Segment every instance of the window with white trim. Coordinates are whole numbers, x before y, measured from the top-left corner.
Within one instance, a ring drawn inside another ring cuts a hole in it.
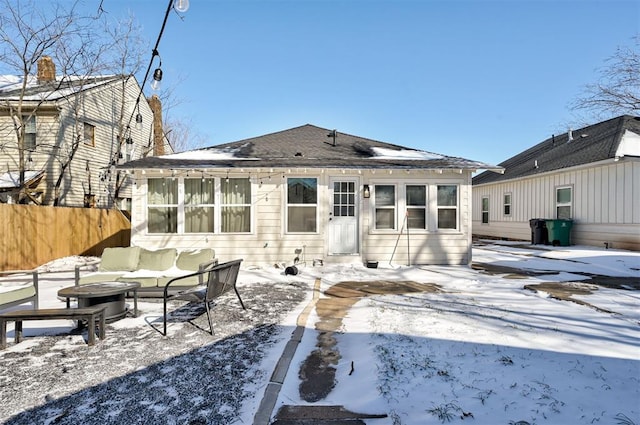
[[[560,187],[556,188],[556,219],[571,219],[572,215],[572,187],[568,186],[569,187]]]
[[[458,185],[437,185],[437,225],[438,229],[458,229]]]
[[[375,229],[380,230],[392,230],[396,229],[396,189],[395,185],[390,185],[380,184],[374,186],[374,195]]]
[[[148,179],[147,208],[148,233],[177,233],[178,213],[178,180],[173,178],[167,179],[161,178]]]
[[[249,178],[172,178],[151,178],[147,180],[148,185],[147,202],[147,230],[149,234],[178,233],[182,234],[195,233],[250,233],[252,218],[252,186]]]
[[[427,228],[426,211],[427,213],[427,189],[425,185],[406,185],[405,189],[406,193],[407,225],[408,229],[421,229],[423,230]]]
[[[26,115],[22,117],[22,121],[25,129],[24,134],[24,149],[31,151],[36,151],[36,132],[37,134],[36,125],[36,116],[32,115],[28,116]]]
[[[85,145],[90,146],[95,146],[95,126],[91,124],[85,122],[84,124],[83,122],[83,140]]]
[[[317,193],[317,178],[287,178],[286,219],[286,231],[289,233],[317,233],[318,198]]]
[[[510,216],[511,214],[512,194],[510,193],[505,193],[503,197],[503,214],[506,216]]]
[[[213,233],[215,229],[215,179],[211,178],[188,178],[184,180],[184,233]]]
[[[482,218],[482,223],[484,224],[488,224],[489,222],[489,197],[482,197],[482,204],[481,208]]]
[[[251,184],[248,178],[227,178],[221,182],[221,233],[249,233],[251,230]]]

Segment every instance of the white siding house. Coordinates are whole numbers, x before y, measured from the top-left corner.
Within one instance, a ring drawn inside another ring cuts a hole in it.
[[[382,264],[468,264],[471,258],[471,175],[474,170],[493,167],[479,162],[420,151],[309,125],[200,150],[133,161],[118,167],[131,173],[135,182],[133,198],[131,244],[151,249],[169,246],[185,249],[211,247],[221,261],[243,258],[245,265],[322,261],[327,262],[359,262],[376,261]]]
[[[531,219],[571,219],[570,243],[622,249],[640,250],[640,117],[622,116],[593,125],[553,137],[499,164],[504,168],[504,174],[500,175],[488,171],[473,178],[473,233],[478,236],[522,240],[531,240]]]
[[[130,208],[131,186],[115,168],[118,164],[152,154],[153,126],[153,113],[134,76],[56,76],[54,66],[47,57],[40,60],[49,61],[47,68],[53,71],[46,79],[40,69],[37,77],[30,76],[23,90],[21,76],[0,75],[0,202],[16,202],[20,189],[19,174],[20,170],[19,155],[21,149],[24,153],[25,184],[29,203],[75,207]],[[24,149],[19,146],[16,125],[24,125],[26,129]],[[135,116],[139,113],[142,118],[141,125],[136,126]],[[16,120],[18,113],[23,119]]]

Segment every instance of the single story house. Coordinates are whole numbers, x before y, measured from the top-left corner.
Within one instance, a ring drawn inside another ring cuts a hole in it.
[[[530,240],[532,232],[531,220],[535,223],[551,221],[565,222],[570,225],[570,244],[589,245],[612,248],[640,250],[640,117],[624,115],[559,135],[555,135],[499,164],[504,170],[503,174],[485,172],[473,177],[473,234],[479,236],[526,240]]]
[[[243,257],[245,264],[293,264],[297,262],[378,262],[382,264],[469,264],[471,259],[471,176],[475,170],[497,168],[477,161],[427,152],[356,136],[307,124],[283,131],[202,149],[162,156],[144,158],[129,162],[118,167],[133,176],[132,223],[131,244],[151,249],[169,246],[185,249],[211,246],[221,261]]]

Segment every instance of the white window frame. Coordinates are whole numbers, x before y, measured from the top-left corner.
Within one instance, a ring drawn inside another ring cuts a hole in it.
[[[370,199],[371,200],[372,222],[372,228],[374,231],[383,233],[388,232],[397,232],[398,228],[398,213],[399,207],[398,203],[399,195],[398,184],[394,182],[377,181],[371,184],[372,191]],[[380,186],[390,186],[394,188],[394,197],[392,205],[377,205],[376,201],[377,193],[377,188]],[[393,209],[393,228],[377,228],[377,213],[378,209],[384,210]]]
[[[507,192],[503,194],[503,215],[509,217],[512,215],[512,207],[513,197],[511,192]],[[507,200],[507,196],[508,198],[508,203]],[[508,207],[508,212],[507,210]]]
[[[84,145],[91,147],[95,147],[95,132],[96,128],[95,125],[91,124],[87,122],[83,122],[83,132],[82,137]],[[91,130],[90,138],[87,138],[87,130]]]
[[[213,180],[214,190],[214,204],[199,204],[187,205],[190,207],[196,207],[201,206],[214,208],[214,228],[212,232],[185,232],[185,199],[185,180],[190,179],[202,179],[202,177],[159,177],[148,177],[146,183],[147,189],[147,193],[145,197],[145,207],[147,227],[146,231],[147,235],[157,236],[158,235],[195,235],[201,234],[212,235],[247,235],[254,234],[256,186],[249,177],[240,176],[236,178],[249,180],[251,190],[250,203],[240,205],[250,207],[250,232],[222,232],[222,213],[221,194],[222,186],[221,182],[224,177],[220,177],[206,176],[205,179]],[[155,207],[177,207],[177,227],[176,232],[162,233],[159,232],[155,233],[149,232],[148,222],[149,209]],[[149,204],[148,192],[149,180],[153,179],[176,180],[178,192],[177,199],[177,204]],[[237,204],[224,204],[227,206],[234,206]]]
[[[436,227],[438,232],[455,232],[459,231],[460,227],[460,191],[461,185],[457,183],[436,183],[435,197],[436,211],[436,215],[435,219],[436,223]],[[451,206],[447,205],[443,205],[441,206],[438,202],[438,188],[446,186],[454,186],[456,189],[456,204]],[[442,210],[455,210],[456,215],[455,224],[455,228],[445,227],[440,227],[439,218],[439,212]]]
[[[556,187],[555,192],[555,213],[556,219],[571,219],[573,216],[573,186],[569,185],[565,185]],[[568,202],[559,202],[558,197],[560,190],[569,190],[571,200]],[[566,208],[569,208],[569,217],[560,217],[558,213],[559,208]]]
[[[417,182],[406,183],[404,186],[404,195],[402,198],[404,201],[407,217],[407,221],[406,225],[410,232],[424,232],[429,230],[429,185],[425,182],[421,182],[417,181]],[[418,205],[409,205],[408,202],[407,187],[411,186],[423,187],[425,192],[425,204],[420,206]],[[424,227],[409,227],[409,210],[422,210],[424,213]]]
[[[319,214],[320,206],[320,179],[316,176],[297,176],[293,175],[287,177],[283,186],[284,194],[283,192],[284,222],[281,224],[285,234],[319,234],[320,230]],[[290,181],[297,179],[315,179],[316,197],[315,203],[289,203],[288,194]],[[301,208],[315,208],[315,231],[289,231],[289,211],[290,207]]]
[[[482,196],[481,201],[481,223],[484,224],[489,224],[489,219],[490,219],[489,215],[490,207],[490,200],[489,196]]]
[[[36,115],[22,115],[22,123],[24,127],[24,149],[27,151],[35,151],[37,146],[37,119]],[[31,140],[31,136],[32,134],[32,142],[27,143]]]

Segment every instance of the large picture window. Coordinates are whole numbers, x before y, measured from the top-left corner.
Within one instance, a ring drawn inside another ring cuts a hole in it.
[[[438,229],[457,229],[458,215],[458,187],[455,185],[437,185],[437,223]]]
[[[147,210],[148,218],[148,233],[250,233],[252,218],[252,186],[249,178],[172,178],[148,178]]]
[[[396,189],[394,185],[375,185],[374,192],[375,218],[375,229],[388,230],[396,229]]]
[[[572,187],[560,187],[556,189],[556,219],[571,219],[572,215]]]
[[[289,178],[287,181],[287,232],[298,233],[313,233],[317,232],[317,213],[318,207],[317,182],[317,178]]]
[[[148,192],[147,196],[148,212],[148,233],[177,233],[178,199],[178,183],[177,179],[173,179],[153,178],[148,180]]]
[[[408,229],[426,229],[427,194],[426,185],[407,185],[406,188],[407,223]]]

